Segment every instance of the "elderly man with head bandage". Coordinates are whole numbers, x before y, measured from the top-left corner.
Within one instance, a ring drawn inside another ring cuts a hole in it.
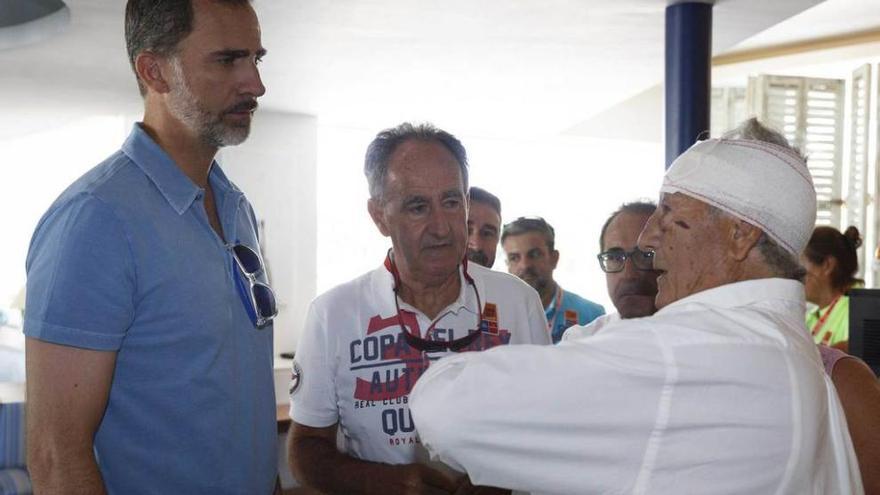
[[[712,139],[695,144],[675,161],[665,176],[656,213],[649,219],[638,243],[641,250],[654,252],[654,268],[660,272],[655,316],[617,321],[600,335],[550,348],[523,346],[443,359],[428,370],[411,395],[411,410],[423,443],[438,459],[467,471],[473,482],[541,493],[753,493],[860,494],[863,490],[847,426],[834,387],[824,373],[816,348],[803,323],[804,305],[803,270],[797,262],[815,223],[816,195],[804,159],[789,148],[752,140]]]

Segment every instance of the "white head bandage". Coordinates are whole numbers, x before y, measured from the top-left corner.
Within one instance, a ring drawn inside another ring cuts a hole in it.
[[[712,205],[761,229],[782,247],[798,257],[806,245],[814,227],[816,216],[816,193],[805,161],[790,150],[773,144],[754,140],[710,139],[696,143],[675,160],[665,175],[661,193],[681,193]]]

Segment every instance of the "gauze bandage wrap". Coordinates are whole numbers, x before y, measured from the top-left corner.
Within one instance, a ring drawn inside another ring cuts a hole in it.
[[[789,150],[773,144],[751,140],[711,139],[696,143],[676,159],[665,175],[661,193],[681,193],[707,203],[760,228],[783,248],[798,257],[806,245],[814,227],[816,216],[816,194],[809,171],[804,160]]]

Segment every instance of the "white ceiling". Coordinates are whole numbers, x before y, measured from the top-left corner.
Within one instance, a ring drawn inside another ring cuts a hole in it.
[[[317,115],[322,123],[374,130],[408,119],[429,120],[460,134],[497,137],[557,134],[663,81],[664,0],[339,0],[255,0],[255,5],[262,24],[264,45],[269,49],[262,71],[268,89],[262,108]],[[124,2],[117,0],[69,0],[72,22],[64,34],[38,44],[0,52],[0,105],[0,135],[27,131],[30,127],[44,125],[46,115],[59,120],[77,115],[137,108],[138,97],[125,54],[122,25]],[[719,0],[714,9],[714,52],[718,54],[817,4],[821,0]],[[849,17],[857,15],[847,4],[859,3],[874,16],[865,22],[880,22],[867,5],[877,0],[828,0]],[[812,37],[809,26],[795,25],[785,35]],[[850,28],[839,24],[830,31]]]
[[[780,23],[772,28],[756,35],[737,45],[732,51],[737,51],[769,46],[773,46],[801,41],[869,30],[880,28],[880,3],[876,0],[827,0]]]

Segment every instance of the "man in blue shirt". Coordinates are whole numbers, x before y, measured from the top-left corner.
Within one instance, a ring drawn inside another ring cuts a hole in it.
[[[602,306],[562,289],[552,276],[559,259],[559,251],[555,249],[555,231],[542,217],[521,217],[503,227],[501,243],[505,252],[509,273],[516,275],[537,290],[544,306],[550,334],[554,343],[558,343],[566,329],[573,325],[585,325],[606,312]]]
[[[26,309],[28,421],[28,465],[36,493],[230,493],[266,494],[273,490],[277,472],[275,410],[272,363],[274,299],[260,258],[255,216],[249,203],[213,160],[218,148],[246,140],[257,99],[265,93],[256,64],[264,54],[257,17],[247,0],[157,0],[130,0],[127,5],[125,33],[130,60],[144,99],[145,113],[120,150],[76,181],[52,205],[37,225],[28,256],[28,304]]]

